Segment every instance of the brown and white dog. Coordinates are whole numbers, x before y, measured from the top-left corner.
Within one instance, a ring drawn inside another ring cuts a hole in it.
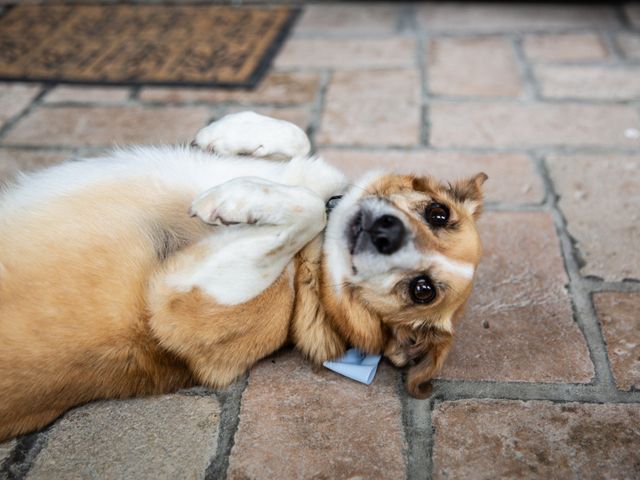
[[[309,155],[309,142],[303,131],[289,123],[246,112],[225,117],[198,132],[193,147],[143,147],[117,151],[109,156],[68,163],[23,177],[0,197],[0,440],[42,427],[73,406],[93,399],[165,393],[197,383],[223,388],[259,360],[290,341],[314,364],[340,356],[349,344],[369,353],[383,352],[397,365],[415,362],[408,375],[408,391],[419,397],[429,393],[421,387],[438,372],[451,346],[453,327],[470,293],[481,247],[474,222],[481,209],[483,174],[447,186],[427,177],[379,173],[350,186],[338,170]],[[344,195],[327,219],[325,210],[328,199]],[[280,157],[290,161],[278,162],[257,157]]]

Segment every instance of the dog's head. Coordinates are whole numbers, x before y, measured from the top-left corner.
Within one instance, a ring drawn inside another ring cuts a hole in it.
[[[349,311],[367,311],[391,336],[386,354],[398,366],[427,353],[420,351],[420,345],[429,345],[421,336],[452,333],[452,322],[461,311],[471,292],[474,275],[482,252],[476,221],[482,209],[482,185],[487,178],[483,172],[472,177],[445,185],[429,177],[387,174],[370,175],[349,189],[330,214],[324,241],[324,263],[331,295]],[[360,322],[363,316],[346,314],[343,321]],[[410,381],[408,385],[410,393],[417,395],[419,386]],[[357,330],[364,330],[364,325],[351,325]]]

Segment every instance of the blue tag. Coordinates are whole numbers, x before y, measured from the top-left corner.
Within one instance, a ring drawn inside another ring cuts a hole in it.
[[[382,355],[367,355],[354,348],[347,350],[344,356],[336,360],[323,362],[323,366],[335,372],[353,380],[369,385],[374,378]]]

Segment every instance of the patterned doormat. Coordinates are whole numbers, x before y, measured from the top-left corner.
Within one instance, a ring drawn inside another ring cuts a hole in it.
[[[233,87],[249,87],[255,85],[265,71],[288,32],[297,12],[293,9],[284,7],[240,7],[213,5],[59,5],[17,5],[0,17],[0,79],[111,84],[199,85]]]

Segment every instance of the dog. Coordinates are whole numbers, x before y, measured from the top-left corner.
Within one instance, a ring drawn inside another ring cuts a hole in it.
[[[475,222],[482,209],[483,173],[446,186],[428,177],[377,172],[351,185],[339,170],[310,155],[310,143],[305,133],[294,125],[247,111],[227,116],[198,131],[192,146],[138,147],[117,150],[105,157],[70,162],[23,176],[0,195],[0,441],[45,426],[73,406],[96,399],[159,394],[199,384],[222,389],[258,361],[290,342],[315,365],[341,356],[349,345],[370,353],[384,353],[397,367],[411,363],[406,386],[413,396],[428,396],[428,380],[437,374],[451,346],[454,326],[470,293],[482,249]]]

